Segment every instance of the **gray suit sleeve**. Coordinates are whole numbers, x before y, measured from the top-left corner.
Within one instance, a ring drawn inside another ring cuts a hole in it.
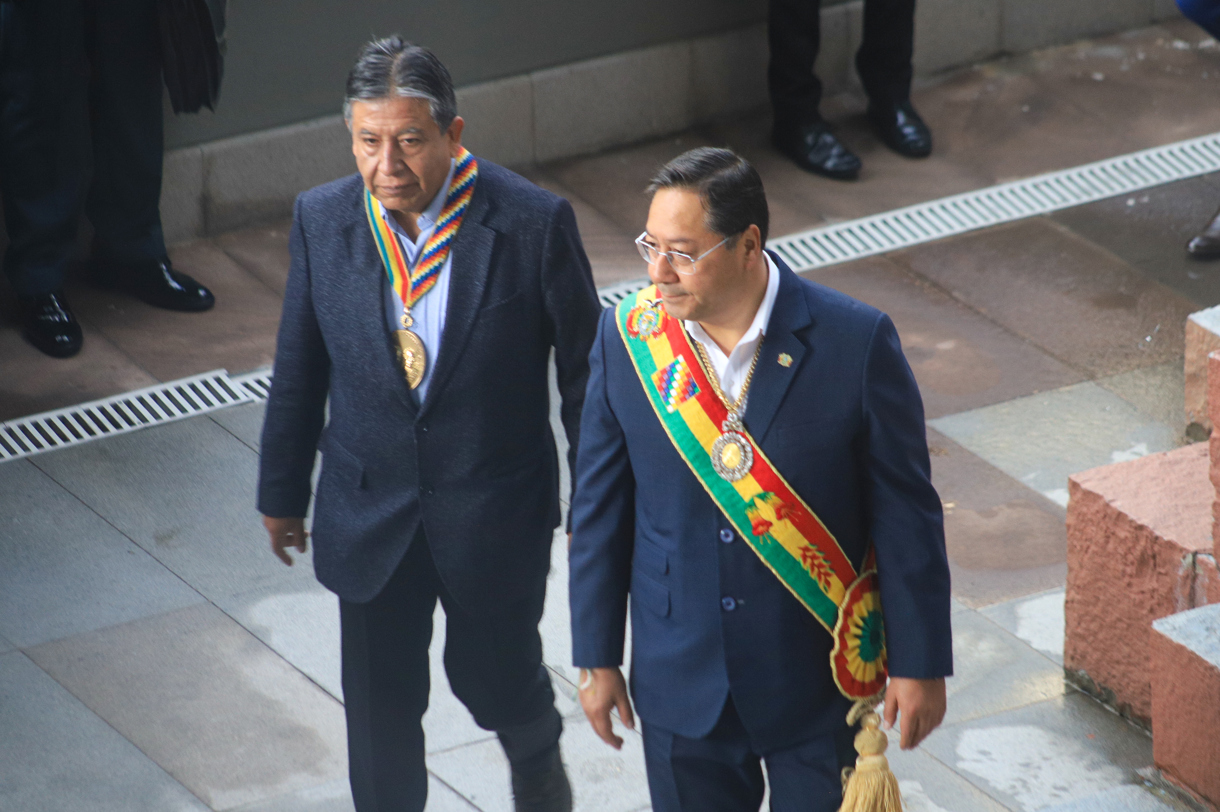
[[[298,196],[294,209],[294,218],[290,236],[291,262],[278,335],[273,378],[266,409],[261,445],[258,511],[270,517],[305,517],[311,496],[310,482],[318,441],[325,418],[325,405],[329,387],[330,360],[314,309],[304,209]]]

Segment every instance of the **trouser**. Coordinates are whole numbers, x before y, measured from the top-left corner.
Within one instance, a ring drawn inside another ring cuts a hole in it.
[[[1220,0],[1177,0],[1177,4],[1182,14],[1205,30],[1214,37],[1220,38]]]
[[[109,258],[121,261],[162,258],[166,253],[159,212],[163,146],[161,62],[155,0],[12,0],[0,4],[0,186],[9,241],[3,265],[17,294],[31,296],[61,288],[71,255],[82,198],[95,232],[95,247]],[[92,180],[87,190],[83,188],[88,166],[87,144],[92,150]]]
[[[768,85],[776,122],[785,125],[804,125],[818,120],[818,107],[822,94],[822,84],[813,71],[820,45],[820,3],[816,0],[770,0],[768,30],[770,50]],[[862,43],[856,55],[856,67],[865,91],[873,102],[886,104],[903,102],[908,99],[913,71],[912,66],[915,0],[866,0],[864,6]]]
[[[545,575],[533,596],[516,605],[492,607],[476,612],[457,604],[439,577],[422,528],[385,588],[367,604],[340,601],[342,644],[342,676],[348,731],[349,775],[357,812],[423,812],[427,795],[424,734],[421,721],[429,699],[429,651],[436,601],[440,600],[447,618],[444,665],[453,693],[465,704],[480,727],[497,733],[511,764],[518,765],[547,752],[558,743],[562,725],[547,672],[542,663],[541,639],[538,632],[545,594]]]
[[[853,730],[845,725],[839,730],[778,751],[760,754],[752,746],[730,696],[714,729],[702,739],[687,738],[643,723],[643,744],[653,812],[759,812],[766,787],[760,762],[765,760],[772,812],[837,812],[842,800],[841,769],[854,763]]]

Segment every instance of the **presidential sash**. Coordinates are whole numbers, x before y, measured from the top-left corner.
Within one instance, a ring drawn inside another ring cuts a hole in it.
[[[873,551],[869,555],[859,574],[835,538],[803,499],[794,492],[740,422],[731,427],[746,445],[744,454],[733,453],[726,473],[722,437],[729,410],[717,395],[682,323],[667,314],[653,285],[620,302],[615,311],[618,328],[650,404],[681,457],[721,511],[767,567],[833,637],[831,672],[842,695],[854,700],[869,700],[884,690],[887,675],[884,633]]]

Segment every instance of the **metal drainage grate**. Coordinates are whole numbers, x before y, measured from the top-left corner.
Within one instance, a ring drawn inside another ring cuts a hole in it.
[[[636,293],[650,284],[650,280],[646,277],[597,288],[598,299],[604,308],[614,307],[621,301],[631,295]]]
[[[233,383],[243,388],[255,402],[261,402],[267,399],[271,385],[271,369],[266,369],[232,377]]]
[[[232,381],[223,369],[68,408],[0,423],[0,461],[22,458],[209,412],[253,400],[246,389]]]
[[[1214,134],[1005,184],[779,238],[768,244],[797,272],[873,255],[1070,207],[1220,170],[1220,133]]]

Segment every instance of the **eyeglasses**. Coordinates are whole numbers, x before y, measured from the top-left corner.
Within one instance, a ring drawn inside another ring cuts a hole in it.
[[[697,257],[693,257],[686,253],[674,251],[660,251],[643,239],[647,236],[647,230],[636,238],[635,243],[642,258],[650,265],[659,261],[662,257],[666,258],[675,272],[685,275],[695,274],[697,270],[696,263],[729,241],[730,237],[726,237],[718,243]]]

